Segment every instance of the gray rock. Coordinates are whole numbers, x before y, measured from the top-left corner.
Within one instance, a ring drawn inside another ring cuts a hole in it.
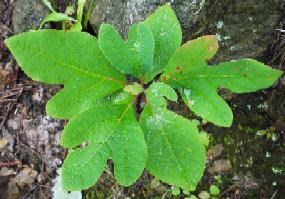
[[[218,0],[174,0],[170,1],[164,0],[119,0],[115,1],[109,0],[97,0],[96,5],[90,18],[91,25],[97,32],[101,23],[109,23],[116,26],[123,35],[126,36],[130,25],[138,21],[142,21],[159,6],[169,2],[176,12],[183,29],[184,41],[195,38],[202,35],[209,34],[216,34],[220,41],[220,51],[216,57],[216,61],[220,61],[243,58],[254,58],[262,55],[270,43],[271,37],[275,30],[278,21],[282,13],[282,9],[284,4],[284,0],[256,0],[238,1],[226,0],[222,1]]]
[[[44,17],[48,15],[49,11],[47,7],[42,3],[42,0],[17,0],[13,11],[12,24],[13,24],[14,32],[17,33],[24,32],[30,29],[35,29],[39,28],[39,26]]]
[[[224,1],[216,0],[206,1],[205,5],[200,13],[196,24],[193,24],[186,35],[187,39],[193,38],[205,34],[216,34],[220,42],[220,51],[217,56],[217,61],[223,61],[233,59],[238,59],[246,57],[249,58],[255,58],[263,55],[269,45],[272,41],[272,37],[277,27],[278,22],[283,12],[284,0],[250,0],[242,1],[222,0]]]
[[[217,144],[219,145],[216,145],[210,148],[207,152],[207,157],[209,160],[213,160],[220,156],[222,153],[224,149],[223,145],[221,144]]]
[[[108,0],[97,0],[96,5],[94,9],[90,18],[90,23],[97,32],[101,23],[109,23],[117,27],[120,32],[126,37],[129,28],[132,24],[143,20],[150,14],[159,6],[168,3],[172,5],[177,14],[182,26],[183,30],[187,30],[190,24],[195,24],[199,13],[202,9],[204,5],[205,0],[176,0],[178,1],[172,0],[120,0],[116,1]]]
[[[222,174],[231,170],[232,169],[232,165],[230,161],[226,159],[222,159],[214,161],[213,165],[208,169],[209,173],[212,174],[216,173],[218,174]]]
[[[12,128],[13,130],[17,130],[19,128],[20,124],[20,118],[15,118],[17,119],[9,119],[7,122],[7,126],[8,128]]]
[[[38,174],[38,172],[29,167],[25,167],[24,169],[19,172],[19,173],[15,178],[15,182],[21,187],[23,187],[25,185],[32,185],[32,184],[36,178]]]

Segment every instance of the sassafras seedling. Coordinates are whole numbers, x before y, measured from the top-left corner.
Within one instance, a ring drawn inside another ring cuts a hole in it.
[[[68,191],[86,189],[96,183],[103,171],[108,159],[112,159],[114,163],[114,174],[118,183],[125,186],[129,186],[137,180],[145,168],[158,179],[175,186],[188,190],[193,190],[202,177],[205,166],[206,155],[202,137],[197,127],[197,122],[185,118],[167,109],[167,100],[176,101],[179,94],[190,109],[202,118],[219,126],[227,127],[231,125],[233,117],[232,112],[227,104],[217,93],[217,88],[225,88],[237,93],[251,92],[268,87],[276,81],[282,73],[254,60],[249,59],[227,62],[209,67],[206,62],[214,56],[218,48],[217,39],[213,36],[204,36],[188,42],[181,46],[182,36],[180,25],[175,14],[169,5],[165,5],[158,9],[144,21],[133,25],[130,29],[127,42],[123,39],[115,28],[110,25],[103,24],[100,29],[98,40],[87,33],[55,30],[44,30],[32,31],[9,38],[5,42],[23,70],[28,76],[35,80],[51,84],[63,84],[64,88],[59,92],[48,102],[46,110],[49,115],[56,118],[69,119],[69,123],[65,126],[61,139],[61,145],[69,149],[69,153],[62,166],[62,178],[64,188]],[[145,99],[145,104],[141,113],[136,112],[135,106],[140,98]],[[140,83],[127,84],[125,75],[131,76]]]

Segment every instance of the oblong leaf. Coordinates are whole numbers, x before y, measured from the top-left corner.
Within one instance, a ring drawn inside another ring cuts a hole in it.
[[[194,189],[200,180],[203,174],[205,166],[205,149],[199,135],[197,124],[181,117],[170,111],[160,108],[155,109],[148,105],[144,109],[140,119],[140,123],[144,132],[148,150],[148,159],[146,167],[149,172],[159,179],[167,183],[186,189]]]
[[[118,126],[117,130],[118,132],[113,134],[110,141],[110,147],[112,151],[111,157],[114,162],[114,172],[116,179],[118,183],[124,186],[129,186],[135,182],[139,178],[143,171],[145,167],[147,159],[147,149],[142,130],[140,126],[136,121],[126,120],[121,122],[120,126]]]
[[[169,5],[166,5],[159,8],[144,21],[143,23],[150,27],[154,37],[155,43],[154,55],[153,59],[153,68],[147,74],[145,80],[147,82],[151,80],[158,74],[163,71],[166,66],[168,61],[177,48],[181,45],[182,39],[182,31],[178,20],[175,13]]]
[[[166,84],[158,82],[151,85],[146,92],[147,103],[140,117],[140,124],[144,132],[148,150],[148,159],[146,167],[155,177],[173,185],[187,189],[194,189],[200,180],[203,174],[205,165],[205,150],[197,127],[197,123],[186,119],[166,109],[167,106],[165,97],[173,101],[177,100],[177,96],[174,90]]]

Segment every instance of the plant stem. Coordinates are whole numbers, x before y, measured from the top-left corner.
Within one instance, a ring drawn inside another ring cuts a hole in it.
[[[91,0],[91,2],[90,2],[88,10],[84,17],[84,21],[83,26],[85,30],[87,27],[88,22],[92,11],[95,4],[95,0]]]

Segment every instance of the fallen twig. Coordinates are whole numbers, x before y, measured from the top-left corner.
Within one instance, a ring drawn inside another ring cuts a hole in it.
[[[0,168],[3,167],[9,167],[21,165],[21,162],[18,160],[12,160],[14,161],[6,162],[0,162]]]
[[[219,197],[220,198],[228,193],[233,190],[240,187],[239,186],[239,185],[236,184],[231,186],[220,194]]]

